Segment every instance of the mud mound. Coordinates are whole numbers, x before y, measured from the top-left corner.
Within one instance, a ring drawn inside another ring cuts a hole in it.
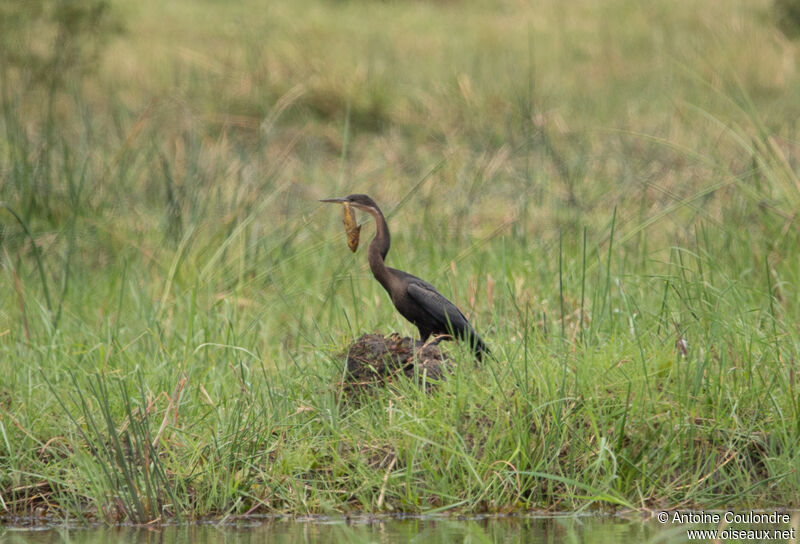
[[[426,375],[428,379],[440,380],[444,377],[447,364],[450,360],[439,348],[435,341],[426,343],[407,337],[402,337],[394,333],[387,337],[377,334],[364,334],[347,349],[346,356],[347,373],[345,385],[351,388],[363,385],[384,384],[400,374],[410,377]]]

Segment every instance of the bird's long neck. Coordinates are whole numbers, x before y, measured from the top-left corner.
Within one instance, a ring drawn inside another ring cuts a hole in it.
[[[369,246],[368,251],[368,261],[374,277],[387,289],[393,277],[385,264],[385,259],[390,247],[390,235],[386,221],[381,211],[377,208],[368,212],[374,217],[376,224],[376,233]]]

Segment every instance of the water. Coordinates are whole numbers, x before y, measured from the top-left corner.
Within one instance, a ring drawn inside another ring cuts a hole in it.
[[[466,543],[521,542],[537,544],[575,543],[662,542],[685,542],[685,531],[676,531],[651,522],[632,521],[614,517],[560,516],[556,517],[483,517],[459,520],[450,518],[416,518],[394,519],[359,518],[348,520],[337,518],[314,518],[304,521],[277,519],[225,525],[203,524],[164,526],[157,528],[64,528],[52,527],[33,529],[0,528],[0,542],[10,544],[57,543],[88,544],[112,542],[135,544],[155,543],[164,544],[244,544],[269,542],[274,543],[326,543],[333,542],[390,544],[411,542],[428,543],[442,543],[461,542]]]
[[[463,519],[440,517],[377,518],[356,518],[348,520],[339,518],[315,517],[304,520],[290,519],[267,519],[228,524],[201,523],[188,525],[173,525],[149,528],[133,527],[111,528],[103,527],[69,528],[51,526],[38,528],[22,528],[0,527],[0,544],[60,543],[85,544],[116,542],[134,544],[206,544],[305,543],[309,544],[337,542],[390,544],[411,542],[426,543],[512,543],[521,542],[535,544],[647,542],[668,544],[693,541],[709,541],[709,537],[690,539],[687,530],[694,528],[715,528],[709,525],[696,526],[625,519],[618,517],[574,516],[538,517],[509,516],[505,517],[488,516]],[[798,542],[797,538],[759,538],[758,534],[739,539],[726,537],[723,542]],[[800,516],[795,513],[790,524],[777,526],[749,526],[753,529],[796,531]],[[749,527],[735,526],[740,530]]]

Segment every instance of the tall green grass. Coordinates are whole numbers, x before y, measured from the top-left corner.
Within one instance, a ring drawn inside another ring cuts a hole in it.
[[[36,515],[139,522],[259,513],[575,510],[738,506],[797,507],[799,431],[797,383],[800,309],[797,212],[796,77],[780,63],[796,50],[782,41],[754,56],[742,36],[775,37],[756,7],[711,3],[696,12],[665,2],[635,11],[624,2],[544,5],[518,14],[519,6],[445,3],[334,3],[277,1],[271,8],[175,5],[157,17],[145,5],[114,5],[128,30],[109,45],[98,73],[74,75],[63,88],[41,90],[21,67],[4,66],[0,258],[0,508],[1,516]],[[385,208],[394,239],[389,264],[427,278],[458,303],[493,350],[494,359],[477,366],[459,344],[447,346],[457,363],[448,379],[429,391],[403,379],[354,401],[342,392],[344,347],[363,332],[414,334],[370,275],[363,252],[347,252],[338,212],[318,205],[317,198],[366,191]],[[52,99],[54,115],[41,114],[35,101],[44,93]],[[374,26],[363,25],[363,10],[376,18]],[[168,45],[160,27],[175,29]],[[689,35],[703,47],[685,49]]]

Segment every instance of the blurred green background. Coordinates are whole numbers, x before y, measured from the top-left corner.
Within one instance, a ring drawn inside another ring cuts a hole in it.
[[[365,509],[585,507],[592,504],[783,504],[797,499],[797,370],[800,268],[798,253],[800,83],[794,2],[742,1],[437,1],[297,0],[272,2],[28,0],[0,6],[0,410],[0,506],[7,513],[44,511],[146,521],[161,515]],[[363,249],[353,256],[347,251],[339,211],[319,205],[316,199],[368,192],[388,213],[394,242],[388,263],[429,280],[463,309],[499,359],[489,367],[458,366],[458,375],[433,397],[402,384],[353,414],[343,412],[341,350],[363,331],[414,333],[370,275]],[[446,455],[460,468],[440,474]],[[411,417],[407,428],[386,403]]]

